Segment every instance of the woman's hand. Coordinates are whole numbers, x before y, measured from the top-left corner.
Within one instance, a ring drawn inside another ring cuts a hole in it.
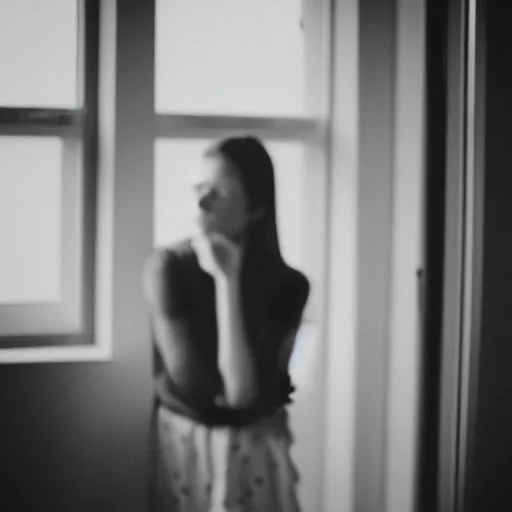
[[[194,239],[193,244],[201,267],[215,278],[224,278],[229,280],[233,280],[239,278],[242,260],[242,248],[223,235],[216,233],[212,233],[206,237],[204,236]]]
[[[207,234],[193,240],[193,246],[198,258],[201,268],[215,278],[216,310],[218,330],[218,351],[217,358],[218,366],[224,382],[225,400],[229,407],[244,407],[254,399],[258,391],[258,384],[254,359],[245,328],[240,297],[239,279],[242,262],[242,248],[224,236],[217,234]]]

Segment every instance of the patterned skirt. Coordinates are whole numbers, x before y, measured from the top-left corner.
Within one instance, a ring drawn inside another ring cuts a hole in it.
[[[240,428],[224,427],[209,428],[160,406],[156,411],[155,424],[155,469],[153,487],[153,511],[164,512],[300,512],[296,491],[299,476],[290,456],[292,440],[288,427],[288,417],[284,408],[272,416],[249,426]]]

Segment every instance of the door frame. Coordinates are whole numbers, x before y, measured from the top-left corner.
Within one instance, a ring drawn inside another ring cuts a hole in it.
[[[449,0],[448,21],[447,72],[446,190],[445,206],[446,214],[442,327],[440,412],[439,425],[438,512],[467,512],[471,502],[469,498],[472,474],[472,457],[478,378],[477,366],[480,342],[480,320],[482,292],[484,179],[485,75],[485,2],[481,0]]]

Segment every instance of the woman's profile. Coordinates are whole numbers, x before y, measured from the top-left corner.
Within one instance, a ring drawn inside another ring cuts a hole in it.
[[[303,274],[287,265],[281,255],[277,235],[274,170],[270,156],[258,138],[248,136],[225,139],[211,146],[203,156],[200,179],[194,186],[198,209],[198,235],[157,250],[149,257],[144,270],[144,289],[150,314],[153,339],[155,396],[152,422],[151,477],[151,511],[210,512],[230,511],[273,512],[299,512],[296,491],[298,475],[290,456],[292,440],[286,408],[293,390],[287,370],[295,338],[309,294],[309,282]]]

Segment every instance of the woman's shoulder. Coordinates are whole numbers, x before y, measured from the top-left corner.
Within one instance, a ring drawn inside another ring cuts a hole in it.
[[[286,264],[283,273],[283,278],[281,286],[283,286],[291,293],[297,293],[301,295],[307,294],[308,296],[310,288],[310,284],[309,280],[304,273],[297,269]]]
[[[173,289],[179,280],[183,269],[183,264],[190,260],[194,255],[190,239],[183,239],[168,245],[159,247],[153,250],[151,254],[146,259],[143,271],[143,279],[145,294],[152,297],[158,290],[163,291],[164,286],[167,290],[171,284]]]
[[[285,340],[292,329],[296,329],[299,324],[308,300],[310,291],[310,285],[309,280],[304,273],[297,269],[285,264],[281,264],[277,270],[277,275],[272,275],[271,291],[267,300],[264,301],[265,318],[264,323],[263,332],[272,333],[269,339],[278,340]],[[262,338],[266,338],[265,334]]]
[[[280,277],[275,280],[277,288],[275,295],[276,299],[282,304],[286,304],[293,309],[302,309],[307,301],[310,293],[310,282],[304,273],[297,269],[286,264],[281,269],[279,273]]]
[[[146,268],[160,274],[162,272],[167,273],[176,270],[180,263],[191,259],[194,255],[192,244],[190,238],[185,238],[168,245],[158,247],[149,255],[146,261]]]
[[[188,238],[183,238],[161,247],[154,252],[162,252],[165,256],[165,257],[176,260],[185,260],[189,259],[194,256],[194,251],[191,237],[186,237]]]

